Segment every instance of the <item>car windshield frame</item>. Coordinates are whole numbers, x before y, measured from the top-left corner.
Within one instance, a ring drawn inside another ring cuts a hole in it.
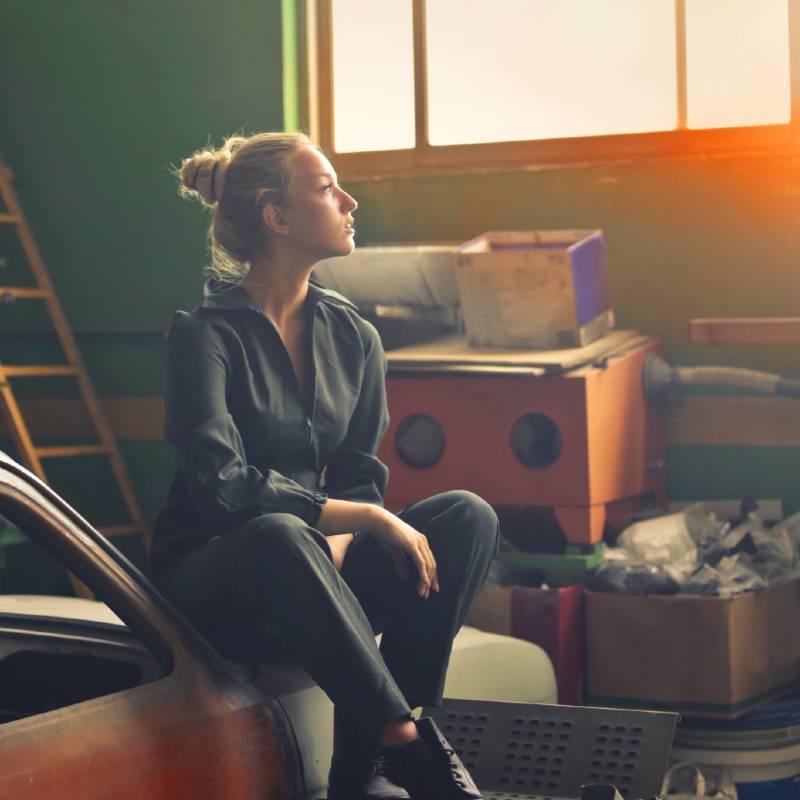
[[[80,623],[116,633],[126,630],[138,638],[162,666],[165,675],[172,673],[177,658],[184,652],[202,661],[213,671],[238,674],[237,666],[222,658],[200,634],[162,596],[140,569],[51,488],[27,469],[0,450],[0,514],[82,581],[123,622],[122,626],[90,620]]]

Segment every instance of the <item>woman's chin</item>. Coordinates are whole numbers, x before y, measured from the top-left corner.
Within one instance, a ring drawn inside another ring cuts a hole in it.
[[[355,247],[355,242],[353,236],[346,236],[344,242],[342,255],[348,255],[354,251]]]
[[[355,244],[353,238],[350,236],[345,238],[335,245],[332,245],[326,248],[323,255],[320,256],[320,260],[331,258],[346,256],[351,254],[355,248]]]

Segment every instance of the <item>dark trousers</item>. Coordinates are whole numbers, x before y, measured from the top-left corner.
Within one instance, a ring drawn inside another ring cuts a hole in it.
[[[397,516],[427,536],[437,565],[440,590],[423,599],[417,593],[419,574],[410,560],[407,580],[400,579],[389,555],[370,534],[358,533],[347,550],[341,573],[335,569],[326,537],[294,514],[268,513],[213,539],[186,556],[156,579],[157,587],[222,654],[233,657],[273,646],[286,650],[309,673],[330,698],[339,714],[344,715],[365,739],[373,741],[382,726],[408,715],[411,709],[425,705],[440,706],[453,641],[485,581],[499,544],[499,526],[496,514],[489,504],[472,492],[454,489],[406,506]],[[382,633],[380,648],[373,637]]]

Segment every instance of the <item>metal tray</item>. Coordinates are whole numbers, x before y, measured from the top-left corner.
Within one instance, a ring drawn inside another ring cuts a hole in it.
[[[613,784],[627,800],[656,797],[660,792],[679,715],[674,713],[589,707],[468,700],[446,698],[441,707],[424,707],[421,714],[431,717],[456,751],[487,800],[541,800],[571,800],[581,797],[582,787],[588,784]]]

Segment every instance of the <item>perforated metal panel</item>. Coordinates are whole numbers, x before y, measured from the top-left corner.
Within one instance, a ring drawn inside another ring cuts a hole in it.
[[[585,707],[448,699],[441,708],[423,708],[423,715],[431,716],[459,756],[488,800],[541,800],[564,800],[580,797],[582,785],[603,783],[615,785],[627,800],[656,797],[660,791],[679,715],[671,713]]]

